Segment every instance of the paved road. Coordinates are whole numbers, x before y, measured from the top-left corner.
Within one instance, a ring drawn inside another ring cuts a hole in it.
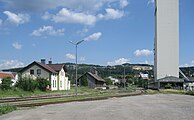
[[[95,101],[87,102],[80,102],[68,103],[53,105],[44,106],[29,110],[23,110],[15,111],[6,115],[0,116],[0,120],[194,120],[194,96],[176,95],[167,95],[160,94],[156,95],[150,95],[136,96],[120,98],[113,98],[106,100]]]

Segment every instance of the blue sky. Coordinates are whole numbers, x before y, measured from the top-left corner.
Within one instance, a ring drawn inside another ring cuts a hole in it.
[[[153,0],[31,0],[30,2],[25,0],[0,0],[0,69],[24,66],[34,61],[40,61],[41,57],[47,59],[47,61],[51,58],[54,63],[71,62],[75,62],[75,47],[67,41],[71,41],[75,42],[84,39],[85,41],[78,46],[78,53],[79,63],[83,63],[105,65],[112,65],[121,64],[126,62],[133,63],[144,63],[153,64],[154,32],[154,7]],[[194,51],[194,6],[194,0],[180,0],[180,66],[194,66],[194,57],[192,52]]]

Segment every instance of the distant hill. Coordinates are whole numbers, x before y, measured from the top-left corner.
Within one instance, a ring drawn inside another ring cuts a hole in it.
[[[99,72],[98,73],[102,78],[106,78],[107,77],[112,76],[116,78],[119,76],[122,77],[124,72],[124,65],[125,67],[125,74],[128,75],[134,75],[139,73],[140,72],[146,72],[150,74],[151,75],[153,75],[153,70],[146,70],[148,71],[142,70],[135,70],[134,71],[133,66],[142,66],[153,67],[153,65],[141,64],[127,64],[111,66],[104,66],[89,64],[79,64],[78,67],[78,77],[82,75],[87,72],[91,71],[92,68],[97,68],[95,69]],[[71,79],[75,79],[75,66],[77,66],[73,63],[65,63],[66,65],[70,80]]]
[[[4,72],[15,72],[16,73],[20,71],[23,67],[19,67],[21,68],[17,68],[5,69],[1,70]]]
[[[194,77],[194,67],[180,67],[181,71],[188,77]]]

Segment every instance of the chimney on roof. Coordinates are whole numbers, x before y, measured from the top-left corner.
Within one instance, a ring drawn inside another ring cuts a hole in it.
[[[97,75],[98,75],[98,71],[97,71],[96,67],[91,67],[90,70],[91,73]]]
[[[46,59],[41,59],[41,63],[44,64],[46,63]]]
[[[52,61],[50,60],[49,59],[48,64],[52,64]]]
[[[52,58],[50,58],[50,61],[49,59],[48,64],[52,64]]]

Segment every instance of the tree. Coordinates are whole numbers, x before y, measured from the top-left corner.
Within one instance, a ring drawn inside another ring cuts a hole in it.
[[[17,81],[16,86],[17,87],[18,87],[24,90],[25,91],[32,91],[33,92],[36,88],[37,84],[36,80],[31,79],[33,78],[28,77],[25,77],[21,78]]]
[[[37,85],[38,89],[40,89],[42,91],[46,91],[46,89],[50,84],[50,83],[47,79],[43,78],[37,78]]]
[[[11,89],[11,86],[13,82],[11,79],[13,79],[11,77],[7,77],[2,79],[1,88],[2,90],[6,90]]]
[[[84,76],[80,79],[81,81],[80,80],[81,86],[88,86],[88,83],[86,75]]]
[[[112,83],[111,79],[107,78],[105,78],[106,85],[112,85]]]

